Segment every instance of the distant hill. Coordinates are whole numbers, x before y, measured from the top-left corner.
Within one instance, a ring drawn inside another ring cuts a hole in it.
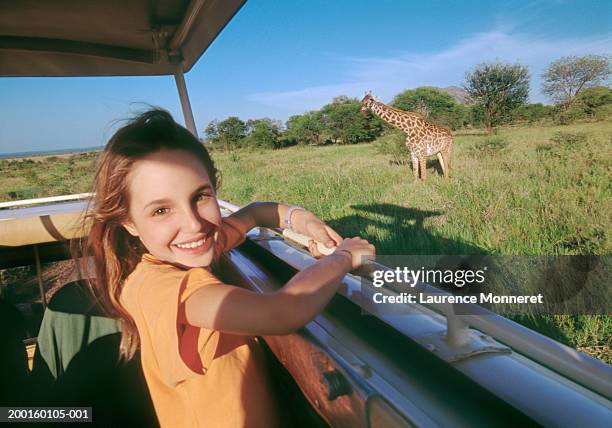
[[[455,86],[448,86],[450,87],[442,88],[438,88],[442,91],[445,92],[454,97],[458,104],[467,104],[468,100],[468,94],[463,88]]]
[[[0,159],[20,159],[41,157],[58,156],[68,155],[81,153],[96,152],[104,150],[104,146],[93,146],[95,147],[80,148],[58,149],[53,149],[34,151],[12,152],[4,153],[0,153]]]

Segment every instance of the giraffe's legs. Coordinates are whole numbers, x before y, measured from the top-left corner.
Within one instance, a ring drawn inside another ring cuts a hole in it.
[[[420,167],[420,177],[422,181],[425,181],[426,179],[427,174],[426,167],[426,157],[422,157],[419,159]]]
[[[451,147],[448,147],[447,149],[442,152],[442,154],[446,168],[445,174],[445,178],[450,178],[451,170]]]
[[[444,159],[444,154],[443,156],[442,152],[438,152],[437,155],[437,157],[440,163],[444,177],[447,178],[447,168],[446,163]]]
[[[418,160],[417,158],[413,156],[412,159],[412,167],[413,171],[414,181],[417,181],[419,178],[419,165]]]

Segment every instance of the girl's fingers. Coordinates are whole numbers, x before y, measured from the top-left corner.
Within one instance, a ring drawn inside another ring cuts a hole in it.
[[[318,249],[317,243],[313,240],[309,240],[308,245],[309,250],[312,256],[316,258],[320,258],[324,256],[323,255]]]
[[[324,245],[329,248],[333,247],[336,244],[333,238],[329,232],[329,228],[324,225],[316,227],[313,231],[311,238],[317,241],[322,243]]]
[[[334,242],[336,246],[340,244],[341,243],[343,239],[342,238],[335,230],[330,227],[326,225],[325,224],[325,228],[329,236],[333,241],[332,245],[327,245],[329,242],[326,245],[329,247],[333,246]]]

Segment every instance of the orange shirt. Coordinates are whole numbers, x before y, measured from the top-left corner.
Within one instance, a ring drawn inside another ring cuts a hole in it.
[[[181,269],[166,263],[149,254],[144,254],[141,261],[126,280],[122,291],[121,302],[134,319],[139,333],[143,371],[161,427],[278,427],[278,412],[269,383],[264,356],[256,340],[252,337],[229,334],[190,325],[186,322],[183,304],[187,298],[202,287],[221,282],[214,275],[204,268]],[[217,241],[217,254],[236,246],[244,240],[245,232],[237,221],[224,217]]]

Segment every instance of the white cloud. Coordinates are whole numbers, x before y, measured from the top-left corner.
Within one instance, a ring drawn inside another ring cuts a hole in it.
[[[277,92],[263,92],[254,94],[249,97],[251,100],[267,106],[298,113],[310,110],[315,110],[330,102],[335,96],[349,94],[355,96],[363,93],[364,89],[369,87],[362,81],[356,81],[354,82],[329,85],[314,86],[296,90]]]
[[[388,101],[396,94],[406,89],[421,86],[434,86],[443,87],[462,84],[465,73],[477,64],[497,60],[528,65],[531,73],[531,100],[535,102],[547,101],[540,92],[540,75],[549,63],[562,56],[592,54],[610,54],[612,50],[612,33],[594,38],[554,39],[537,37],[521,34],[512,34],[504,29],[483,33],[478,33],[457,43],[443,51],[428,53],[407,53],[391,57],[345,58],[340,61],[344,66],[342,82],[335,84],[314,86],[279,92],[263,92],[252,94],[250,100],[268,107],[272,107],[293,114],[319,108],[330,101],[333,97],[343,94],[360,98],[366,90],[371,90],[383,99]]]

